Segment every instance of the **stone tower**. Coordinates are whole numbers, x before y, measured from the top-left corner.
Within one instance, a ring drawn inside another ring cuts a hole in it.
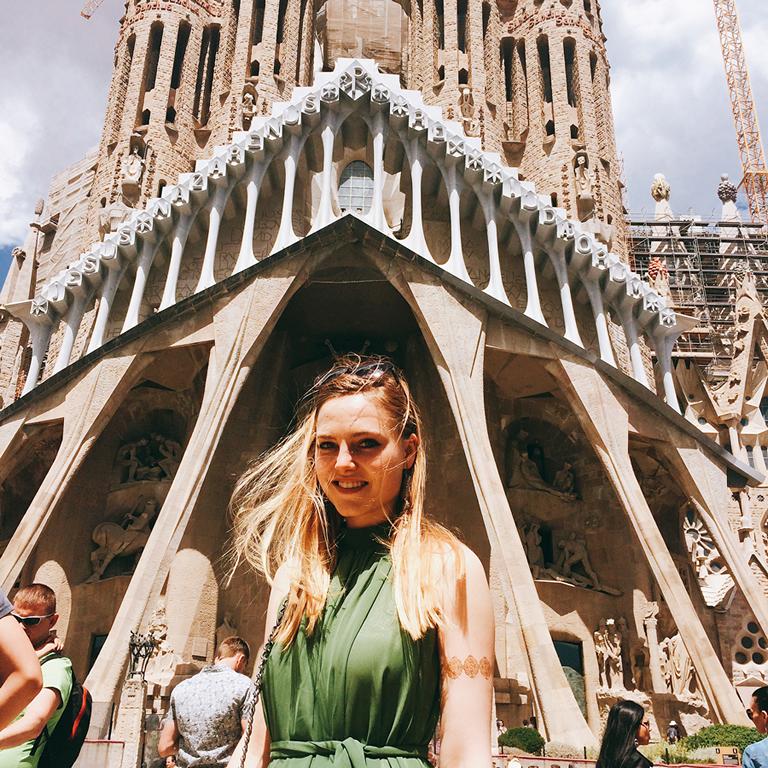
[[[610,243],[622,216],[620,177],[611,104],[609,70],[598,0],[513,0],[500,5],[504,31],[500,45],[505,90],[503,116],[503,150],[507,164],[520,168],[525,177],[535,182],[540,191],[550,193],[558,204],[581,221],[603,241]]]
[[[186,0],[168,3],[128,0],[115,49],[114,68],[92,197],[91,225],[98,223],[102,233],[114,229],[121,217],[121,206],[134,207],[159,193],[168,180],[192,169],[193,162],[216,132],[218,141],[225,139],[229,122],[225,113],[237,19],[229,13],[229,4],[220,0]]]

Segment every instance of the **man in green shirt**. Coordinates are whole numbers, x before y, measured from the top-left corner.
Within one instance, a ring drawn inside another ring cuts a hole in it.
[[[33,584],[19,590],[14,597],[14,609],[12,615],[22,626],[41,660],[43,688],[15,721],[0,731],[0,768],[37,768],[48,734],[52,733],[62,714],[70,696],[73,683],[73,677],[70,659],[57,653],[58,646],[53,630],[58,618],[55,593],[47,585]]]

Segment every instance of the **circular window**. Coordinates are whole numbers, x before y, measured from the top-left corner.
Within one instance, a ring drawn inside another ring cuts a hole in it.
[[[735,655],[735,659],[737,663],[742,664],[746,664],[748,660],[748,659],[747,655],[742,652],[737,652]]]
[[[754,646],[754,642],[752,638],[747,636],[746,636],[741,639],[741,643],[742,647],[749,649],[750,649]]]
[[[764,637],[760,637],[758,640],[758,644],[760,648],[764,650],[768,649],[768,642]]]
[[[733,663],[737,665],[745,665],[751,663],[764,667],[768,661],[768,653],[764,653],[768,648],[768,640],[762,632],[759,624],[753,619],[746,623],[745,629],[745,633],[738,639],[739,647],[734,649]]]
[[[765,658],[763,654],[759,652],[756,652],[752,654],[752,661],[756,664],[763,664],[765,660]]]
[[[373,198],[374,180],[372,168],[362,161],[351,161],[342,172],[338,192],[338,200],[341,211],[353,211],[364,214],[370,210]]]
[[[754,634],[758,633],[759,629],[759,627],[756,622],[750,622],[747,624],[747,628],[749,632]]]
[[[707,422],[706,418],[702,417],[699,417],[698,419],[698,423],[701,425],[706,425],[707,423]]]

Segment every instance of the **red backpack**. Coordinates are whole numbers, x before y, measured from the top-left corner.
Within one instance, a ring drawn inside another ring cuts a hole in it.
[[[43,750],[38,764],[39,768],[72,768],[80,752],[89,727],[92,707],[92,698],[90,693],[81,685],[72,670],[72,687],[70,695],[64,704],[63,713],[51,734],[46,726],[37,738],[33,747],[32,754],[42,745]],[[40,663],[45,664],[47,658]]]

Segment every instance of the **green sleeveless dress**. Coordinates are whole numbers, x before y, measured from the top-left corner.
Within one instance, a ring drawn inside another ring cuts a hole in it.
[[[436,630],[430,630],[420,641],[414,641],[400,628],[392,590],[390,557],[380,538],[389,534],[388,525],[361,529],[345,529],[340,537],[337,567],[333,575],[323,616],[310,637],[301,629],[287,651],[276,643],[267,662],[263,680],[262,703],[271,739],[271,768],[428,768],[427,748],[438,722],[440,699],[440,665]]]

